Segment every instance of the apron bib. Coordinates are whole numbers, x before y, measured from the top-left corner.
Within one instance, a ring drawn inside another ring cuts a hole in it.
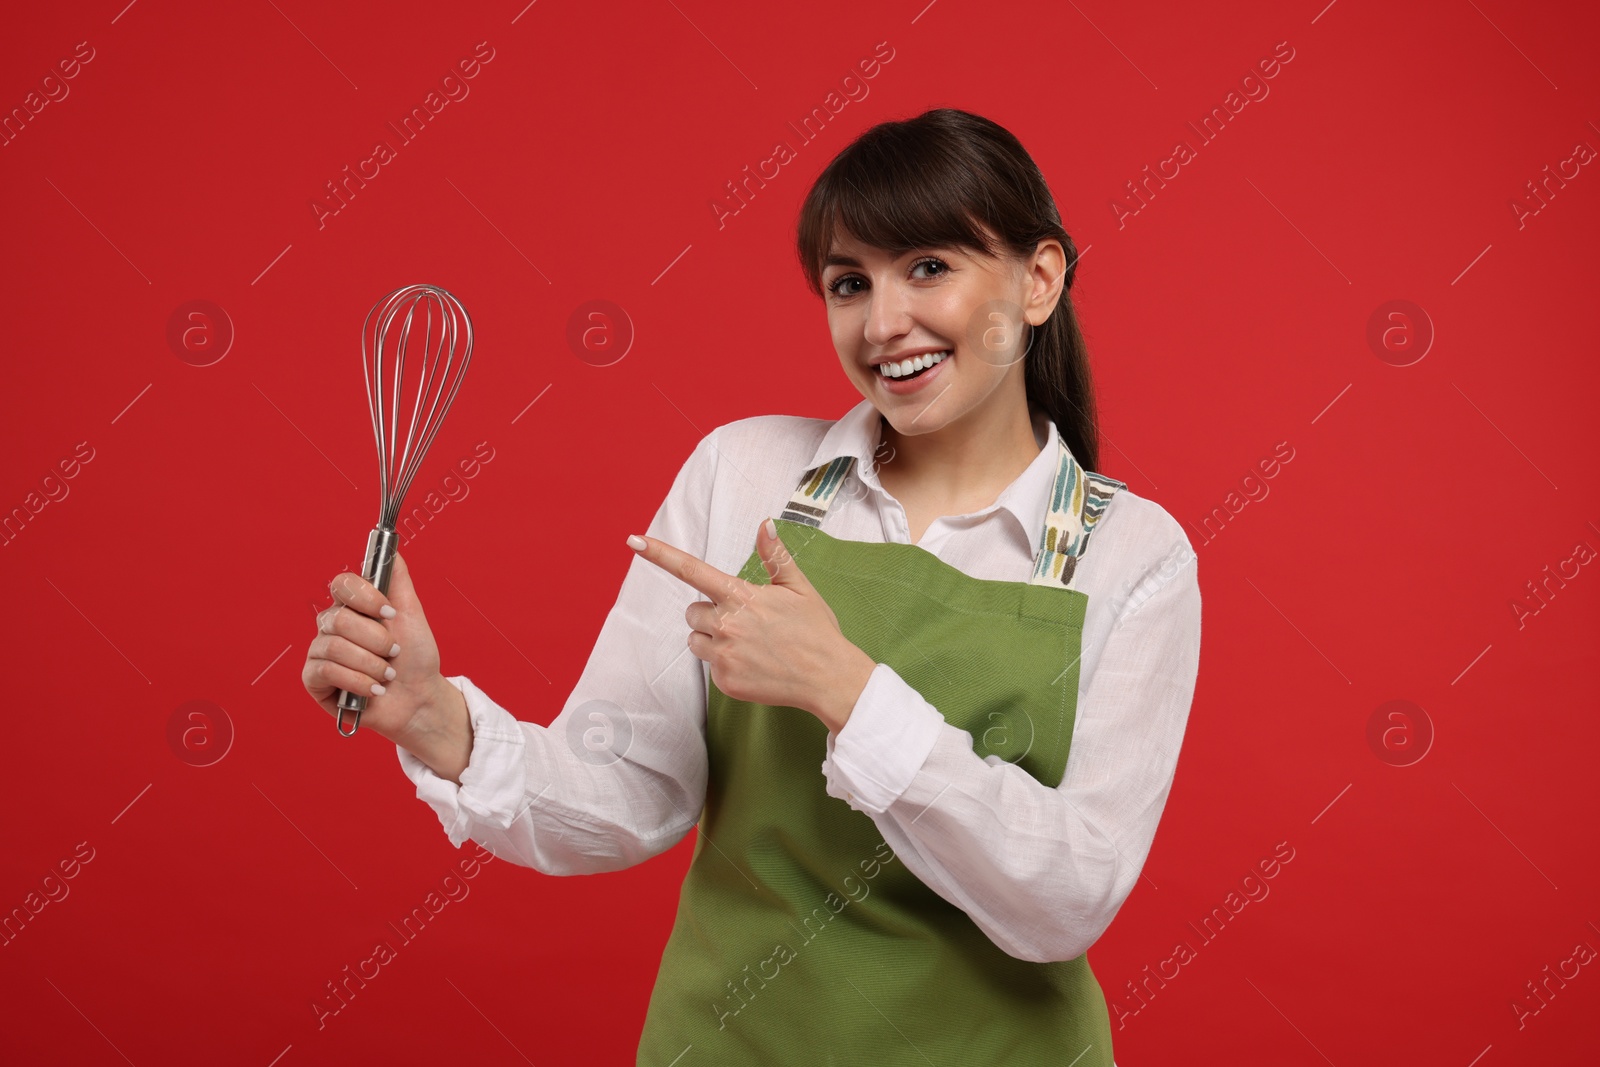
[[[1016,1063],[1113,1067],[1108,1007],[1086,957],[1036,964],[1012,957],[993,943],[963,910],[945,901],[899,861],[870,816],[825,792],[826,726],[806,711],[730,699],[711,681],[705,709],[709,780],[692,859],[649,1004],[636,1062],[642,1066],[851,1064],[984,1067]],[[977,754],[1016,763],[1048,788],[1060,785],[1074,725],[1086,594],[1067,587],[1093,527],[1122,483],[1083,470],[1061,443],[1059,461],[1032,575],[1027,583],[972,578],[915,544],[841,541],[820,529],[830,504],[856,457],[843,456],[805,473],[776,525],[783,542],[837,616],[844,635],[877,662],[887,664],[956,726],[971,733]],[[757,585],[771,581],[754,549],[738,576]]]

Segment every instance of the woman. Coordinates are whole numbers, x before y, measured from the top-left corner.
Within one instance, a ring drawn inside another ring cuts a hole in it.
[[[666,851],[697,825],[696,845],[641,1037],[638,1063],[1112,1064],[1108,1006],[1086,956],[1138,878],[1172,781],[1198,668],[1200,602],[1193,550],[1168,512],[1101,474],[1088,357],[1068,296],[1078,257],[1038,168],[1012,134],[976,114],[944,108],[867,130],[822,172],[800,211],[797,248],[810,286],[823,300],[841,366],[864,399],[838,421],[772,414],[722,424],[697,445],[647,529],[579,683],[550,727],[518,721],[464,677],[441,677],[437,650],[402,559],[387,598],[352,573],[337,576],[302,677],[330,715],[338,688],[374,694],[362,723],[396,742],[399,761],[456,845],[471,837],[508,859],[556,875],[618,870]]]

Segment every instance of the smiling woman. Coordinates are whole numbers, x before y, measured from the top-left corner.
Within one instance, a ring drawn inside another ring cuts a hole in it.
[[[1067,291],[1075,278],[1078,254],[1031,159],[1016,140],[989,121],[945,108],[904,124],[886,124],[865,135],[821,175],[802,212],[797,249],[811,289],[826,301],[831,334],[846,374],[884,418],[883,440],[893,447],[896,461],[882,465],[878,480],[906,509],[915,543],[935,517],[985,505],[1040,453],[1028,416],[1031,404],[1059,428],[1069,452],[1089,471],[1098,467],[1098,437],[1088,353]],[[951,144],[929,147],[929,138],[942,137]]]
[[[337,578],[302,678],[330,715],[332,693],[392,679],[366,712],[455,846],[470,838],[512,862],[554,875],[593,874],[638,865],[698,831],[638,1045],[639,1064],[957,1063],[1113,1065],[1108,1005],[1087,956],[1137,881],[1172,784],[1199,664],[1200,602],[1195,555],[1181,526],[1163,508],[1101,472],[1088,353],[1068,296],[1079,259],[1042,175],[1015,137],[988,119],[951,108],[869,128],[819,175],[799,212],[798,251],[811,289],[822,301],[838,362],[863,399],[837,419],[771,413],[721,424],[698,442],[645,531],[627,538],[635,555],[578,682],[549,727],[518,719],[462,675],[446,678],[407,568],[399,557],[388,597],[351,574]]]

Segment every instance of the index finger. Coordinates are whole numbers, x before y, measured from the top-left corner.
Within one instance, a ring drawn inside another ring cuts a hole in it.
[[[347,571],[336,576],[328,586],[335,599],[366,615],[387,619],[392,618],[397,614],[387,598],[375,586],[360,575]]]
[[[736,597],[748,583],[734,576],[727,574],[692,555],[654,537],[632,535],[629,540],[631,548],[635,537],[645,542],[645,547],[634,549],[638,555],[717,602]]]

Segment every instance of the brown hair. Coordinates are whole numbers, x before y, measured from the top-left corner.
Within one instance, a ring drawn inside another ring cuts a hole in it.
[[[1026,397],[1054,422],[1075,459],[1087,470],[1097,471],[1099,434],[1087,349],[1069,296],[1079,256],[1040,170],[1014,135],[993,121],[959,109],[938,108],[908,120],[883,122],[866,130],[829,163],[812,186],[800,210],[796,235],[798,257],[810,288],[820,299],[823,264],[838,226],[865,243],[899,256],[914,248],[949,244],[998,254],[983,227],[996,236],[1013,255],[1027,256],[1047,237],[1061,241],[1066,258],[1063,291],[1050,317],[1033,331],[1024,366]]]

